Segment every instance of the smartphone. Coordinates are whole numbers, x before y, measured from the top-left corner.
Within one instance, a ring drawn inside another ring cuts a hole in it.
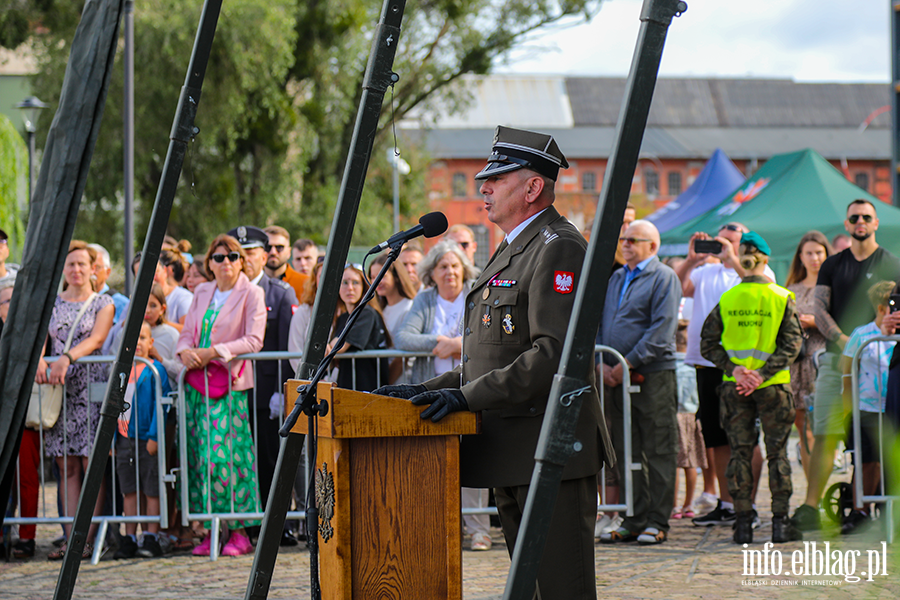
[[[704,253],[713,254],[719,254],[722,250],[722,243],[716,240],[706,240],[696,239],[694,242],[694,252],[700,254]]]
[[[900,311],[900,295],[896,294],[891,294],[889,300],[889,310],[891,314],[895,312]]]

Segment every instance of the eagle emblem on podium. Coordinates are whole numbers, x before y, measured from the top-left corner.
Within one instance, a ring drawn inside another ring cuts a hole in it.
[[[323,463],[321,469],[317,469],[315,473],[315,493],[316,503],[319,513],[319,532],[324,542],[328,542],[334,534],[334,530],[330,522],[334,516],[335,496],[334,478],[333,474],[327,470],[327,463]]]

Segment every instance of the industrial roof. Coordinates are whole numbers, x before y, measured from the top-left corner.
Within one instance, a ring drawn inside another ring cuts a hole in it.
[[[666,158],[706,159],[719,147],[732,159],[764,159],[773,155],[811,147],[828,159],[890,159],[890,113],[884,109],[891,99],[888,84],[813,84],[779,80],[735,79],[662,79],[658,81],[641,152],[643,156]],[[405,133],[418,137],[425,134],[428,148],[435,158],[485,158],[496,124],[538,129],[555,137],[568,158],[607,158],[611,152],[626,82],[625,78],[555,77],[518,75],[467,78],[475,99],[464,113],[438,119],[436,129],[415,131],[407,128]]]

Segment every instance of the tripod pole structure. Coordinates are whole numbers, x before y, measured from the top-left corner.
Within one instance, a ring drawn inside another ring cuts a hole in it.
[[[118,419],[125,406],[125,393],[144,313],[188,144],[195,133],[194,121],[197,111],[203,82],[221,7],[222,0],[205,0],[184,85],[181,92],[170,136],[170,142],[150,222],[137,277],[136,285],[130,302],[121,344],[111,370],[101,414],[67,548],[53,600],[71,599],[94,508],[101,486]]]

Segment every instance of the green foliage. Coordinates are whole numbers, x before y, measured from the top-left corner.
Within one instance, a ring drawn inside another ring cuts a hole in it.
[[[24,240],[24,229],[19,208],[25,206],[27,195],[27,147],[20,134],[6,116],[0,114],[0,226],[9,236],[11,257],[19,256]]]
[[[215,235],[239,224],[280,224],[297,236],[309,237],[322,244],[327,240],[355,123],[372,36],[382,5],[374,0],[230,0],[223,4],[196,122],[201,131],[190,146],[171,215],[169,234],[192,240],[198,249]],[[397,122],[415,110],[419,115],[434,115],[433,100],[440,95],[442,107],[462,107],[468,98],[464,87],[450,85],[466,74],[485,74],[505,55],[546,25],[575,21],[596,14],[600,0],[423,0],[407,4],[394,71],[401,75],[392,99]],[[141,244],[162,173],[172,121],[199,18],[201,0],[148,0],[135,4],[135,160],[136,234]],[[116,256],[122,243],[122,106],[123,80],[120,57],[110,87],[105,113],[75,234],[85,239],[102,240]],[[386,96],[353,242],[371,245],[391,233],[392,173],[385,154],[391,145],[391,90]],[[34,94],[56,105],[78,14],[58,0],[39,0],[45,10],[30,14],[29,22],[45,26],[33,39],[40,61],[40,77],[35,78]],[[428,163],[427,153],[404,142],[402,157],[412,165],[412,174],[401,177],[401,212],[413,222],[427,207],[424,178]]]

